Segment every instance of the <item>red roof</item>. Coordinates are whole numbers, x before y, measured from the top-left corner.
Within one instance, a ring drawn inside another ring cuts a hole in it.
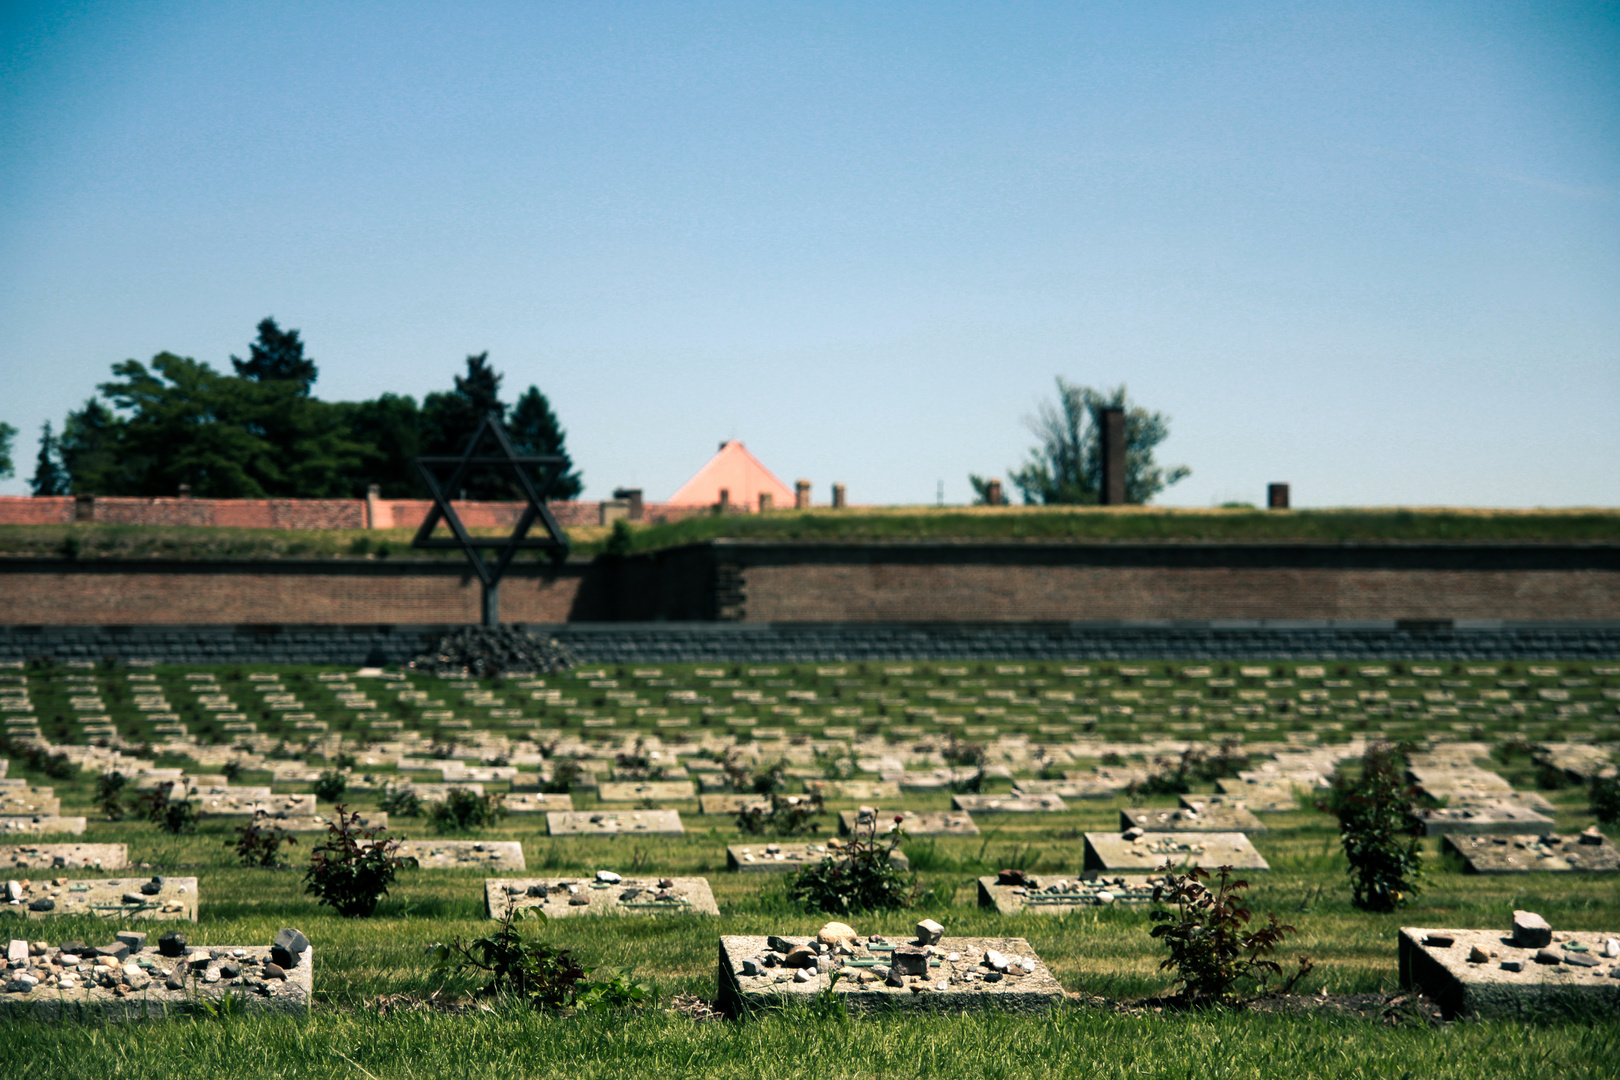
[[[776,508],[792,508],[794,501],[794,492],[774,475],[736,439],[723,444],[718,452],[667,501],[674,505],[712,505],[719,502],[722,488],[728,491],[730,504],[742,508],[757,509],[759,493],[771,493]]]

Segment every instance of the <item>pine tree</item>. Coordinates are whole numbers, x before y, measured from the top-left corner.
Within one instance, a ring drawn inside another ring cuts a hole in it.
[[[262,382],[293,382],[299,384],[303,393],[307,395],[318,376],[318,370],[313,361],[304,357],[298,330],[281,331],[275,320],[267,317],[258,324],[258,340],[250,345],[250,359],[244,361],[233,355],[231,361],[239,377]]]
[[[33,496],[56,496],[66,494],[68,490],[68,477],[60,462],[60,445],[49,420],[43,423],[35,473],[31,481],[31,488]]]

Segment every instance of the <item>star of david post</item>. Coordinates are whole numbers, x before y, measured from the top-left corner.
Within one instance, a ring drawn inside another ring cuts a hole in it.
[[[417,549],[462,549],[482,586],[482,625],[491,627],[499,624],[499,583],[518,550],[550,550],[554,562],[562,562],[569,552],[569,540],[546,505],[545,498],[569,463],[559,455],[518,455],[497,414],[487,414],[460,456],[418,456],[412,461],[435,502],[410,545]],[[451,498],[474,473],[509,473],[527,504],[511,535],[504,537],[473,537],[452,506]],[[433,532],[443,520],[453,537],[435,539]],[[495,445],[491,453],[478,452],[487,439]],[[546,536],[528,535],[538,522]],[[485,549],[492,553],[493,561],[482,553]]]

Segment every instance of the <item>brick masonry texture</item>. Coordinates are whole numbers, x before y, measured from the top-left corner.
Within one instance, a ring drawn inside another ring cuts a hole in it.
[[[431,500],[303,499],[237,499],[98,497],[11,497],[0,497],[0,525],[68,524],[78,522],[156,526],[199,526],[309,530],[419,527],[432,506]],[[468,527],[510,527],[516,524],[525,504],[510,502],[456,502],[457,512]],[[600,524],[600,501],[548,503],[559,523],[566,527],[593,526]],[[644,520],[651,522],[672,521],[708,511],[703,507],[676,507],[656,502],[644,504]]]

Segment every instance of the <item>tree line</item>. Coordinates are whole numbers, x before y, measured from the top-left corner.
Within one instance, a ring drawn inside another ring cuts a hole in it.
[[[326,402],[310,393],[319,373],[296,329],[282,330],[272,317],[260,322],[247,359],[231,356],[233,373],[224,373],[194,359],[163,352],[146,364],[132,359],[112,365],[113,377],[57,428],[43,424],[31,487],[34,495],[174,496],[184,484],[194,496],[215,498],[360,497],[375,483],[386,498],[422,497],[425,493],[410,460],[420,454],[460,454],[486,413],[502,418],[520,454],[561,456],[568,462],[550,497],[575,499],[584,486],[565,449],[565,433],[543,392],[532,385],[509,404],[500,399],[503,375],[490,366],[487,352],[467,357],[465,374],[454,375],[452,389],[426,394],[420,404],[411,396],[386,393],[365,402]],[[466,498],[510,499],[518,494],[508,480],[475,475],[465,486]],[[12,475],[15,428],[0,422],[0,476]]]

